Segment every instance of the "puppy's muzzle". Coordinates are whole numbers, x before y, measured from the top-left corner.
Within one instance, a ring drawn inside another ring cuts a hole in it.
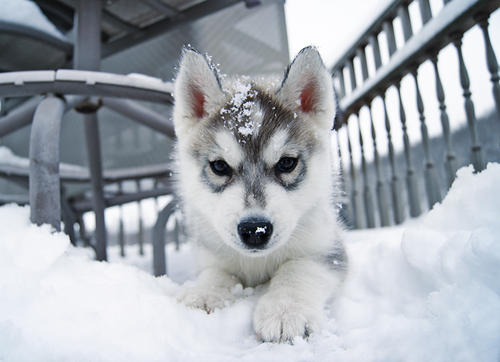
[[[238,233],[242,242],[250,249],[264,249],[266,246],[272,234],[273,230],[272,224],[268,221],[263,219],[258,219],[253,218],[249,219],[246,219],[238,224]]]

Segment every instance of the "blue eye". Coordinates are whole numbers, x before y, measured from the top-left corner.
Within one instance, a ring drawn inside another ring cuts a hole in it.
[[[215,160],[217,161],[210,162],[210,165],[211,169],[216,175],[221,176],[231,176],[232,172],[231,168],[225,161],[221,160]]]
[[[298,162],[298,158],[288,157],[282,157],[278,162],[275,167],[276,171],[280,173],[289,173],[293,171],[296,167]]]

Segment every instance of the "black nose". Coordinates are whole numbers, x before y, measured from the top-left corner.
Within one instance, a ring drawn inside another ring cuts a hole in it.
[[[249,248],[256,249],[263,249],[267,243],[273,231],[273,227],[271,223],[265,220],[259,219],[248,219],[241,222],[238,226],[238,233],[243,243],[247,245]]]

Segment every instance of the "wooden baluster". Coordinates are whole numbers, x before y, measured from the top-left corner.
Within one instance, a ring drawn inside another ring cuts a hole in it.
[[[343,68],[339,69],[337,69],[334,74],[336,74],[335,75],[339,81],[339,86],[338,95],[339,99],[342,99],[346,94],[345,85],[345,81],[343,72]]]
[[[358,48],[356,51],[357,56],[360,60],[362,73],[362,78],[364,82],[369,77],[366,57],[365,49],[363,46],[362,48]]]
[[[437,63],[438,59],[436,54],[430,58],[433,63],[435,72],[437,97],[439,102],[440,113],[444,139],[445,139],[445,145],[446,149],[445,154],[445,165],[447,186],[448,190],[455,179],[456,172],[458,168],[458,165],[455,153],[453,152],[452,141],[452,137],[450,128],[449,119],[446,110],[444,89],[443,88],[438,69]]]
[[[405,42],[406,42],[413,36],[411,22],[408,9],[408,4],[404,3],[398,9],[398,17],[400,18],[402,25]]]
[[[353,91],[356,89],[357,85],[356,79],[354,66],[353,63],[353,58],[350,58],[347,62],[347,66],[351,83],[351,90]]]
[[[471,93],[469,89],[470,85],[470,81],[463,57],[462,50],[462,38],[463,34],[459,34],[454,37],[453,42],[457,50],[459,63],[461,85],[463,89],[463,95],[465,99],[465,108],[471,140],[471,151],[470,158],[476,172],[482,171],[485,167],[484,156],[481,146],[478,141],[477,133],[477,129],[474,105],[471,99]]]
[[[499,82],[500,78],[498,73],[499,71],[499,66],[491,43],[488,30],[488,16],[489,15],[485,14],[478,18],[480,27],[482,28],[485,42],[486,56],[487,63],[488,69],[491,75],[491,81],[493,85],[493,94],[496,107],[497,115],[499,122],[500,120],[500,87]]]
[[[385,182],[382,177],[382,171],[379,153],[377,148],[376,133],[373,120],[371,107],[372,106],[368,105],[370,119],[371,125],[371,136],[373,141],[374,153],[374,158],[377,180],[377,185],[376,190],[377,194],[377,198],[379,209],[379,213],[381,222],[381,226],[390,226],[389,212],[389,208],[387,202],[388,199],[385,186]]]
[[[369,42],[372,48],[373,53],[374,57],[374,61],[376,70],[378,70],[382,65],[381,57],[380,52],[380,47],[377,35],[370,35],[369,38]]]
[[[425,122],[424,107],[423,101],[421,95],[417,77],[417,69],[412,72],[415,83],[417,100],[417,107],[421,124],[422,144],[425,156],[424,165],[424,170],[425,182],[429,207],[430,210],[436,202],[440,202],[441,198],[437,175],[437,174],[431,154],[427,127]]]
[[[385,94],[382,94],[381,97],[383,101],[384,115],[385,121],[385,125],[387,132],[388,141],[389,157],[392,175],[391,185],[394,215],[395,221],[397,225],[403,222],[405,217],[404,214],[404,209],[401,194],[401,187],[399,177],[397,176],[396,167],[395,154],[393,144],[392,142],[391,127],[387,111],[385,96]]]
[[[410,215],[413,217],[419,216],[422,212],[420,203],[420,199],[418,189],[418,184],[416,175],[415,170],[412,164],[411,155],[411,147],[409,139],[407,132],[406,120],[406,116],[403,105],[402,100],[400,86],[400,81],[396,85],[398,95],[400,111],[400,118],[402,125],[405,157],[407,166],[407,173],[406,177],[409,201],[410,209]]]
[[[354,218],[354,214],[350,203],[342,200],[343,199],[347,199],[346,182],[346,172],[344,171],[344,167],[343,156],[341,151],[340,144],[339,132],[337,130],[336,134],[337,140],[337,148],[339,160],[339,170],[340,182],[337,184],[339,189],[339,202],[340,200],[339,211],[340,216],[346,222],[348,227],[352,227]],[[344,127],[347,133],[347,126]]]
[[[418,0],[419,4],[422,21],[423,25],[425,25],[431,18],[432,20],[432,16],[429,0]]]
[[[383,22],[383,29],[386,35],[388,44],[388,48],[390,57],[397,51],[396,41],[395,39],[394,28],[392,20],[388,20]]]
[[[365,221],[363,216],[363,212],[362,208],[363,208],[360,196],[358,189],[357,180],[357,173],[353,161],[352,152],[352,148],[349,133],[347,128],[347,129],[346,135],[347,133],[349,155],[350,159],[350,167],[352,187],[352,201],[353,213],[352,213],[354,221],[354,227],[358,229],[362,229],[366,227]]]
[[[360,113],[356,114],[358,120],[359,136],[359,140],[361,151],[362,173],[364,186],[364,190],[363,194],[365,207],[366,219],[368,228],[375,228],[375,213],[373,197],[371,189],[369,185],[366,160],[364,152],[364,145],[363,138],[361,130],[361,124],[359,114]]]

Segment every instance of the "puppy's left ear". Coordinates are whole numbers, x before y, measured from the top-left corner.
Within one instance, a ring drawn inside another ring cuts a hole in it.
[[[184,48],[177,77],[175,82],[174,99],[175,97],[174,118],[174,124],[177,135],[187,131],[193,126],[212,112],[222,100],[224,96],[221,85],[220,80],[214,67],[209,63],[205,57],[193,49],[189,48]]]
[[[332,79],[330,74],[324,65],[319,53],[314,47],[307,47],[301,50],[287,69],[280,89],[277,96],[289,107],[305,116],[309,116],[318,120],[323,126],[331,128],[335,114],[335,98]]]

